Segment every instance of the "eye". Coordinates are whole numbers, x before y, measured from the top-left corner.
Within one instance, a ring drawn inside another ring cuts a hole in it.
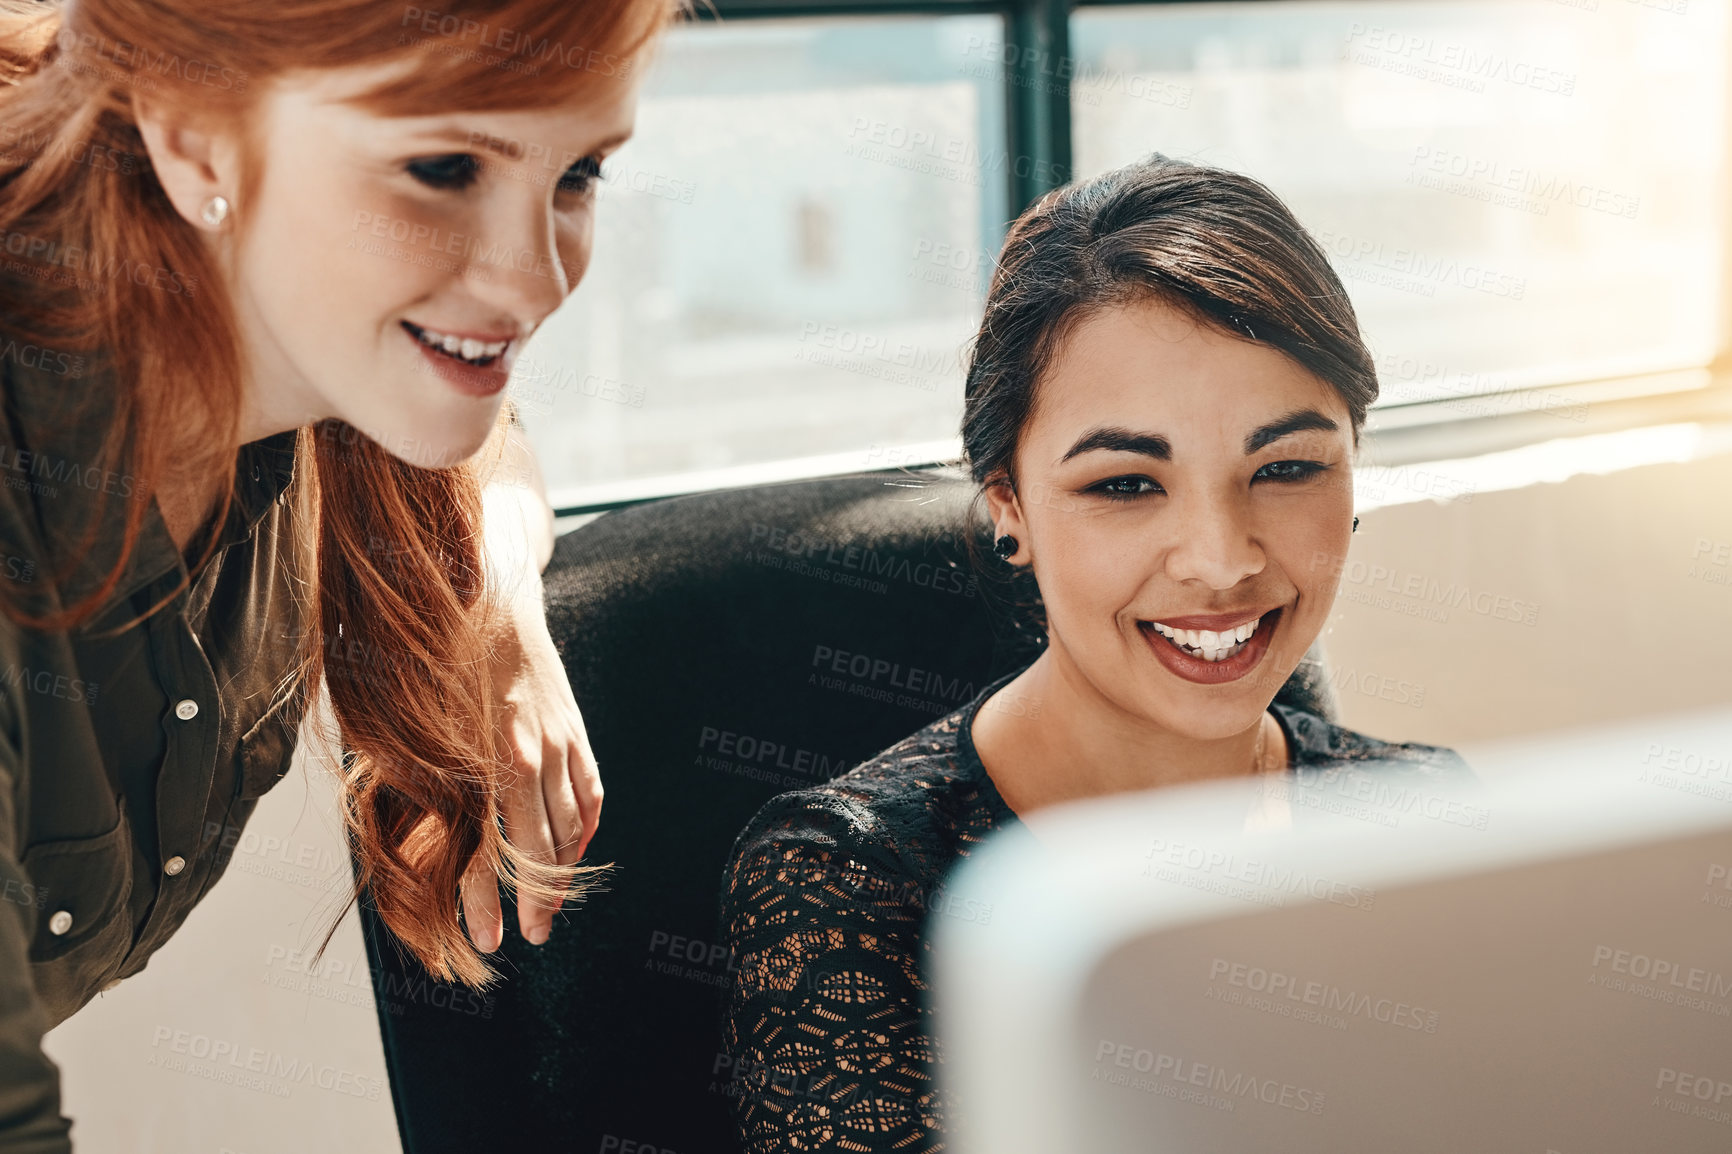
[[[558,192],[580,194],[588,192],[593,187],[593,182],[601,177],[601,159],[591,155],[576,162],[561,176],[557,186]]]
[[[474,182],[480,171],[480,163],[474,156],[466,154],[451,154],[444,156],[412,160],[405,165],[406,169],[415,179],[432,188],[454,190],[466,188]]]
[[[1253,480],[1269,480],[1286,483],[1303,481],[1332,467],[1322,462],[1301,460],[1283,460],[1269,463],[1260,468],[1253,476]]]
[[[1088,487],[1085,491],[1120,500],[1132,498],[1146,494],[1164,492],[1156,481],[1146,476],[1140,475],[1126,475],[1108,479]]]

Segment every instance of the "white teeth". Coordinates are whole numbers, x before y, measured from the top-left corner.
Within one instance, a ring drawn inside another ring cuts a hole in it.
[[[481,361],[500,356],[510,347],[511,341],[482,342],[472,338],[462,338],[428,329],[421,329],[419,338],[423,343],[469,361]]]
[[[1237,655],[1262,622],[1260,617],[1227,631],[1191,630],[1175,629],[1158,622],[1150,622],[1155,630],[1192,654],[1212,663]]]

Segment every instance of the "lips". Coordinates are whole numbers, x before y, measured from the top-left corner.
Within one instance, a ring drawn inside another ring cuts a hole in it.
[[[505,388],[520,342],[514,339],[484,341],[474,336],[450,334],[421,327],[405,320],[400,322],[403,330],[429,364],[430,370],[468,396],[492,397]]]
[[[1196,684],[1220,684],[1235,681],[1249,674],[1260,663],[1285,611],[1281,607],[1256,615],[1241,614],[1215,617],[1177,617],[1158,622],[1138,621],[1139,630],[1154,656],[1172,673]],[[1241,639],[1244,625],[1254,623],[1252,631]]]

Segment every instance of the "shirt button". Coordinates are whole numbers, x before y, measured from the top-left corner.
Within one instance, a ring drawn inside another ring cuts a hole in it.
[[[185,860],[182,856],[176,855],[167,860],[164,864],[163,869],[166,874],[170,876],[176,876],[184,869],[186,864]]]
[[[182,720],[191,720],[198,714],[199,707],[196,701],[189,699],[184,699],[175,706],[176,716]]]
[[[57,935],[63,935],[69,931],[73,923],[73,916],[69,911],[61,910],[54,913],[49,920],[48,927],[51,933]]]

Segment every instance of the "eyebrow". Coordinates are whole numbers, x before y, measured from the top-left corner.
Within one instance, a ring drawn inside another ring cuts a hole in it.
[[[1316,430],[1330,432],[1337,431],[1339,427],[1335,421],[1314,409],[1306,408],[1296,410],[1255,430],[1246,437],[1244,451],[1246,455],[1251,455],[1282,438],[1299,432]]]
[[[1155,433],[1141,433],[1118,426],[1103,426],[1091,430],[1078,439],[1060,460],[1061,464],[1087,452],[1099,450],[1134,453],[1165,462],[1172,459],[1171,445],[1166,437]],[[1339,427],[1335,421],[1314,409],[1306,408],[1293,411],[1252,431],[1244,441],[1244,453],[1251,455],[1284,437],[1303,431],[1336,431]]]
[[[521,141],[508,141],[490,134],[483,134],[478,142],[476,133],[455,126],[426,133],[427,138],[462,143],[469,147],[479,147],[485,151],[514,160],[522,159],[525,150]],[[626,142],[632,134],[628,131],[616,133],[597,143],[586,153],[572,153],[573,159],[581,159],[590,154],[619,146]]]
[[[1139,433],[1120,427],[1096,427],[1077,440],[1060,460],[1061,464],[1081,454],[1097,450],[1136,453],[1164,461],[1170,460],[1172,455],[1170,442],[1159,434]]]

